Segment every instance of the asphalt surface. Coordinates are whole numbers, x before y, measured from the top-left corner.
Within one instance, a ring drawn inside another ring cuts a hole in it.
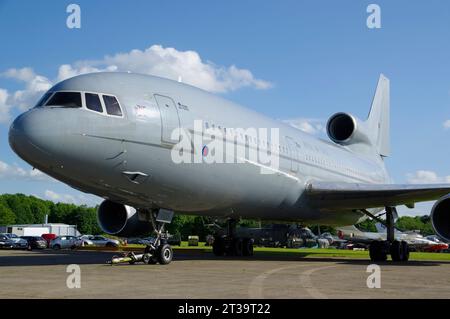
[[[411,262],[407,264],[396,264],[389,262],[379,265],[381,270],[381,288],[368,289],[367,285],[369,261],[346,259],[326,259],[291,257],[255,256],[247,259],[217,258],[210,253],[192,253],[175,251],[175,260],[169,265],[124,264],[112,266],[105,263],[116,253],[110,252],[76,251],[18,251],[0,250],[0,299],[11,298],[225,298],[400,298],[450,298],[450,262]],[[69,274],[66,267],[71,264],[79,265],[81,270],[80,281],[81,287],[69,289],[66,284]]]

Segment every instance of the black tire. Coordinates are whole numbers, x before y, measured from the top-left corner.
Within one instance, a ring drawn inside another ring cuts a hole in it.
[[[396,262],[403,262],[409,259],[409,251],[408,251],[406,242],[402,241],[402,242],[396,240],[391,244],[390,248],[390,252],[392,260]]]
[[[112,248],[116,247],[117,245],[113,243],[109,242],[107,242],[105,246],[105,247]]]
[[[242,256],[243,254],[243,240],[240,238],[235,238],[233,241],[233,255],[236,256]]]
[[[215,256],[223,256],[225,253],[224,241],[223,238],[219,237],[215,237],[215,239],[213,243],[213,252]]]
[[[402,241],[401,243],[403,252],[403,256],[402,260],[403,262],[407,262],[408,261],[410,256],[409,247],[408,243],[406,241]]]
[[[369,249],[369,255],[372,262],[383,262],[387,260],[387,253],[385,249],[385,243],[380,241],[374,241],[370,244]]]
[[[54,244],[52,248],[55,250],[60,250],[61,248],[62,247],[58,244],[55,245]]]
[[[157,256],[158,262],[162,265],[166,265],[170,263],[172,261],[173,257],[173,251],[170,245],[166,244],[159,246],[157,250]]]
[[[243,240],[243,256],[253,256],[254,252],[253,241],[254,240],[250,239],[247,238]]]

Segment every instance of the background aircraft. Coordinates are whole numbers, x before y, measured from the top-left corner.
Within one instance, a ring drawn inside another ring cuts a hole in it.
[[[381,224],[377,224],[377,228],[378,232],[366,232],[362,231],[355,226],[338,227],[338,236],[342,239],[354,244],[362,244],[368,246],[374,241],[385,241],[387,237],[386,228]],[[406,241],[408,244],[411,250],[419,251],[440,252],[448,249],[448,244],[438,240],[432,240],[424,237],[420,234],[412,231],[410,232],[402,232],[396,228],[395,233],[395,239],[399,241]]]
[[[226,217],[229,221],[226,235],[216,237],[213,248],[216,255],[251,255],[253,251],[252,239],[236,237],[236,221],[240,218],[251,218],[333,225],[355,224],[370,215],[387,225],[386,241],[374,241],[370,246],[370,258],[375,261],[386,260],[388,254],[396,261],[407,261],[409,257],[408,242],[394,239],[395,207],[401,205],[413,206],[416,202],[440,199],[430,213],[435,232],[442,238],[450,238],[450,197],[450,185],[393,185],[383,162],[390,153],[390,123],[389,80],[381,75],[368,118],[364,121],[351,114],[339,113],[331,116],[327,124],[327,132],[331,141],[322,140],[192,86],[161,78],[131,73],[101,72],[76,76],[56,84],[43,96],[34,108],[19,116],[10,127],[9,139],[12,149],[24,160],[45,173],[79,190],[105,198],[98,211],[98,221],[104,232],[120,236],[136,236],[153,228],[161,235],[164,223],[170,222],[173,212]],[[206,142],[221,134],[221,142],[232,147],[238,145],[246,150],[243,157],[233,151],[230,157],[238,163],[207,162],[214,155],[230,155]],[[158,239],[147,251],[155,257],[151,262],[169,263],[173,255],[170,246]],[[246,156],[252,151],[276,155],[280,165],[273,166],[260,159],[254,160]],[[190,162],[176,163],[173,158],[174,151],[201,159],[200,163]],[[279,137],[247,134],[252,129],[278,129]],[[188,143],[177,133],[181,129],[195,140]],[[385,210],[386,221],[382,221],[375,214]],[[201,119],[201,133],[194,125]],[[198,146],[195,137],[203,138]],[[236,133],[243,127],[244,133]]]

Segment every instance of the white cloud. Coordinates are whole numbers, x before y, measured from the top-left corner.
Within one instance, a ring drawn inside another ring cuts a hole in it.
[[[10,106],[7,102],[9,95],[8,91],[0,88],[0,123],[5,123],[9,122],[10,118],[10,114],[11,104]]]
[[[448,120],[444,122],[443,125],[445,129],[450,129],[450,120]]]
[[[17,165],[11,165],[4,162],[0,161],[0,179],[17,179],[37,181],[52,181],[53,179],[47,175],[36,169],[32,170],[27,170]]]
[[[45,190],[44,195],[45,199],[47,199],[57,203],[59,202],[72,204],[79,205],[95,206],[99,204],[102,199],[98,197],[91,195],[85,195],[81,193],[76,195],[60,193],[50,190]]]
[[[165,48],[160,45],[154,45],[142,51],[135,49],[125,53],[119,53],[105,57],[100,60],[83,60],[68,64],[61,65],[53,81],[44,76],[36,74],[32,68],[10,69],[0,74],[1,76],[25,83],[25,88],[10,93],[0,87],[0,122],[7,123],[10,119],[10,112],[13,107],[23,111],[34,105],[42,94],[52,86],[53,82],[57,82],[80,74],[103,71],[127,71],[154,75],[176,80],[181,78],[183,82],[216,93],[223,93],[236,90],[245,87],[250,87],[258,89],[267,89],[272,87],[272,83],[256,78],[248,69],[241,69],[233,65],[227,67],[218,65],[208,61],[204,61],[196,51],[179,51],[174,48]]]
[[[62,202],[75,204],[76,200],[74,196],[67,194],[60,194],[55,192],[51,190],[46,190],[44,194],[46,198],[52,201],[57,202]]]
[[[40,96],[52,86],[52,82],[47,78],[43,76],[35,74],[31,68],[13,69],[8,70],[2,74],[4,77],[17,80],[24,83],[25,87],[24,89],[15,91],[14,93],[9,95],[7,102],[8,105],[16,107],[23,111],[28,109],[36,103]]]
[[[58,74],[58,81],[75,75],[85,73],[103,71],[127,71],[147,74],[159,76],[175,80],[182,79],[184,83],[193,85],[211,92],[221,93],[236,90],[243,87],[252,87],[258,89],[268,89],[273,85],[265,80],[256,79],[250,71],[246,69],[240,69],[233,65],[228,67],[220,66],[208,61],[203,61],[199,54],[195,51],[179,51],[174,48],[165,48],[160,45],[154,45],[144,50],[133,49],[129,52],[106,56],[102,60],[92,61],[80,61],[76,62],[72,65],[64,65],[60,66]]]
[[[450,176],[445,176],[441,177],[436,173],[432,171],[422,170],[415,171],[417,172],[407,174],[406,176],[407,178],[407,182],[413,184],[425,184],[446,183],[450,183]]]
[[[284,120],[282,121],[290,125],[307,133],[314,135],[324,134],[325,132],[325,125],[323,120],[317,119],[297,118],[293,118],[295,119],[290,119]]]

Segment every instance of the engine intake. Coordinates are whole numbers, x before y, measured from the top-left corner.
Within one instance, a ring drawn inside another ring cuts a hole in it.
[[[354,116],[350,114],[346,113],[337,113],[330,117],[327,123],[327,133],[330,139],[334,142],[339,144],[346,145],[361,143],[371,145],[371,140],[368,131],[366,123],[360,120]]]
[[[446,241],[450,241],[450,194],[445,196],[436,202],[433,207],[430,215],[433,228],[436,234],[444,240]]]
[[[339,113],[332,116],[329,121],[327,127],[327,131],[330,138],[331,139],[336,142],[343,142],[350,139],[356,127],[356,124],[352,116],[344,113]]]
[[[132,207],[117,203],[109,200],[105,200],[100,205],[97,212],[97,218],[99,226],[105,233],[122,237],[138,236],[148,234],[153,230],[150,222],[140,220],[137,211]]]

